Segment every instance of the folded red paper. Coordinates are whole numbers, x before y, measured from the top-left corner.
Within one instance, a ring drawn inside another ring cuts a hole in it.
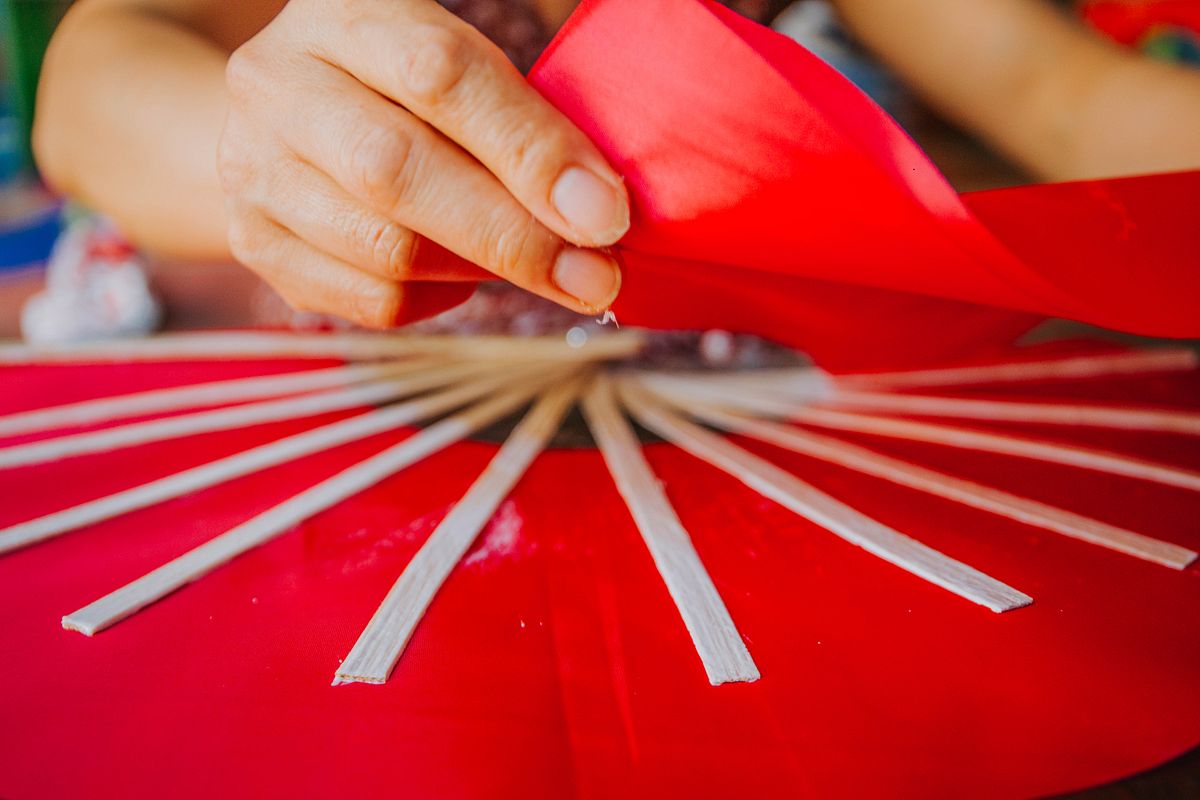
[[[1200,336],[1200,228],[1187,218],[1200,192],[1200,172],[1030,187],[959,196],[896,122],[848,81],[796,43],[707,0],[661,0],[650,8],[638,0],[592,0],[579,9],[531,72],[531,82],[592,137],[625,177],[634,206],[633,227],[618,249],[626,268],[626,283],[614,311],[620,320],[657,327],[720,327],[756,333],[805,349],[827,368],[860,368],[943,358],[1006,343],[1044,316],[1066,317],[1135,333],[1165,336]]]

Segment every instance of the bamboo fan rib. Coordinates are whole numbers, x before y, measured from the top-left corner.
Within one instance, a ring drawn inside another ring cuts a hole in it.
[[[1117,408],[1104,406],[1060,403],[1038,403],[954,398],[915,395],[838,391],[828,402],[833,406],[851,410],[1000,421],[1019,422],[1148,431],[1196,436],[1200,436],[1200,413],[1144,408]]]
[[[895,530],[884,525],[807,484],[774,464],[732,444],[723,438],[685,420],[654,401],[630,383],[623,383],[622,396],[627,406],[642,425],[700,459],[726,472],[766,497],[878,557],[951,592],[996,612],[1004,612],[1030,604],[1032,598]]]
[[[84,454],[101,452],[203,433],[275,422],[384,402],[436,386],[445,385],[468,377],[480,368],[467,364],[456,364],[419,373],[375,381],[344,389],[193,413],[110,428],[93,432],[62,436],[26,444],[0,448],[0,468],[9,468],[51,461]]]
[[[609,377],[600,374],[584,395],[582,409],[597,445],[679,611],[712,684],[758,680],[760,674],[687,533],[646,460],[636,436],[619,408]]]
[[[818,368],[812,367],[788,367],[735,370],[676,371],[658,370],[647,370],[639,371],[646,379],[687,389],[704,391],[707,387],[718,396],[739,395],[764,392],[782,395],[790,398],[815,400],[827,397],[838,390],[836,379]]]
[[[1158,483],[1194,491],[1200,491],[1200,474],[1172,466],[1107,451],[1049,442],[1007,434],[992,433],[953,426],[817,408],[793,409],[789,417],[793,421],[820,427],[944,445],[951,447],[1006,455],[1058,464]]]
[[[820,375],[805,375],[791,384],[791,391],[780,391],[778,381],[759,382],[750,376],[750,383],[745,385],[736,380],[736,374],[725,377],[712,377],[707,373],[695,373],[647,371],[639,373],[640,382],[661,395],[677,398],[682,402],[700,402],[732,407],[769,415],[782,415],[788,413],[796,406],[819,402],[832,397],[833,386]]]
[[[110,626],[149,604],[241,554],[274,538],[306,519],[371,486],[400,470],[469,435],[474,431],[514,411],[540,388],[541,381],[532,381],[527,385],[504,391],[489,399],[446,418],[403,441],[298,494],[281,504],[224,533],[131,583],[63,618],[62,627],[89,635]]]
[[[514,378],[510,373],[485,377],[403,403],[382,408],[263,445],[76,506],[0,530],[0,554],[85,526],[161,502],[375,434],[424,420],[476,399],[503,386]]]
[[[931,423],[814,405],[823,399],[810,397],[790,397],[770,392],[738,392],[736,385],[707,381],[702,376],[647,372],[640,381],[657,394],[683,406],[702,404],[738,410],[752,415],[783,419],[824,428],[870,434],[1038,460],[1200,491],[1200,473],[1117,453],[1051,442],[1014,434],[990,432],[937,423]],[[1110,420],[1093,419],[1088,424],[1098,427],[1130,427],[1129,423],[1113,426]]]
[[[399,358],[415,354],[470,358],[481,361],[496,360],[585,359],[618,358],[635,355],[642,347],[641,334],[630,331],[591,337],[585,346],[574,346],[560,336],[530,337],[494,336],[399,336],[369,333],[304,334],[277,332],[246,331],[241,332],[171,333],[140,339],[127,339],[34,346],[19,344],[0,345],[0,364],[55,363],[122,363],[139,361],[257,359],[277,358],[366,360]]]
[[[885,388],[952,386],[966,386],[974,384],[1085,380],[1100,377],[1120,377],[1151,373],[1187,372],[1200,366],[1200,354],[1188,348],[1161,348],[1094,355],[1023,361],[979,366],[839,375],[836,380],[839,385],[866,388]]]
[[[392,377],[432,366],[429,360],[412,359],[402,362],[335,367],[283,374],[225,380],[146,391],[111,397],[106,397],[0,416],[0,437],[74,426],[79,426],[165,411],[241,402],[351,385],[371,380]]]
[[[1092,355],[932,370],[832,376],[812,366],[730,372],[627,370],[611,378],[601,363],[637,355],[644,341],[635,331],[589,337],[578,347],[561,338],[396,336],[362,333],[315,334],[216,332],[43,348],[0,344],[0,363],[90,363],[174,360],[292,358],[367,362],[135,392],[0,416],[0,437],[41,433],[39,441],[0,447],[0,471],[10,468],[340,410],[354,415],[1,529],[0,554],[357,440],[439,417],[434,423],[62,618],[64,627],[92,635],[328,508],[535,401],[496,454],[402,572],[335,675],[335,682],[384,683],[446,578],[558,429],[570,407],[579,399],[585,420],[686,627],[710,683],[758,680],[758,669],[669,498],[652,472],[625,411],[656,434],[850,543],[908,572],[993,611],[1010,611],[1032,602],[1024,593],[875,520],[691,420],[1165,567],[1182,570],[1198,558],[1191,549],[906,461],[807,428],[863,433],[1031,459],[1200,491],[1200,473],[1125,455],[1015,435],[897,417],[890,414],[1120,429],[1174,436],[1200,436],[1200,414],[1182,410],[947,397],[890,390],[1132,376],[1196,369],[1196,353],[1182,349]],[[60,433],[62,429],[104,423],[111,427],[80,433]],[[176,415],[126,423],[121,420],[165,413]]]
[[[768,421],[757,419],[711,407],[694,406],[689,409],[692,416],[724,430],[745,435],[771,444],[967,505],[1004,517],[1176,569],[1184,569],[1197,558],[1195,551],[1124,529],[1043,503],[929,469],[829,437]]]
[[[437,527],[405,568],[335,674],[334,684],[355,682],[382,683],[386,681],[433,598],[492,516],[557,430],[579,392],[581,379],[577,378],[544,393],[521,422],[512,432],[484,471]]]
[[[913,415],[1162,432],[1183,435],[1200,435],[1200,413],[1168,409],[1071,403],[1050,403],[929,396],[917,394],[896,394],[878,390],[848,389],[808,369],[762,377],[750,375],[740,380],[737,373],[714,376],[704,373],[652,373],[646,377],[647,384],[661,393],[679,397],[686,396],[697,401],[730,405],[772,414],[785,414],[795,405],[807,406],[814,403],[850,411]]]

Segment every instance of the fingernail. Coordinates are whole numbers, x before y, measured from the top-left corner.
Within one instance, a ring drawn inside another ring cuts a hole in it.
[[[629,207],[623,192],[583,167],[569,167],[559,176],[552,190],[551,200],[557,211],[575,231],[597,244],[606,245],[616,242],[629,229]]]
[[[607,309],[616,298],[621,282],[621,271],[614,260],[596,251],[567,247],[560,253],[555,262],[552,275],[554,283],[562,290],[593,310],[599,311]]]

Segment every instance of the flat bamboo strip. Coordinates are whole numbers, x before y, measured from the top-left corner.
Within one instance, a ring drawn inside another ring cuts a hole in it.
[[[0,530],[0,554],[13,550],[89,525],[118,516],[356,440],[432,417],[460,406],[532,373],[529,367],[514,373],[494,374],[401,403],[388,406],[278,440],[103,497]]]
[[[650,397],[631,382],[625,381],[622,385],[622,397],[630,410],[642,425],[700,459],[728,473],[764,496],[880,558],[964,598],[998,613],[1029,605],[1030,597],[975,569],[951,558],[867,516],[806,483],[774,464],[731,443],[719,435],[687,421]]]
[[[582,346],[570,345],[563,335],[529,337],[507,336],[432,336],[345,332],[316,334],[258,331],[217,331],[161,334],[152,337],[34,346],[15,343],[0,346],[0,364],[123,362],[167,360],[208,360],[280,358],[341,358],[349,360],[367,360],[424,354],[450,355],[481,360],[509,359],[530,360],[565,358],[569,360],[599,360],[632,355],[641,349],[643,338],[635,330],[591,336]]]
[[[336,672],[334,684],[360,682],[381,684],[386,681],[434,597],[487,523],[558,429],[580,391],[580,378],[548,390],[514,429],[494,458],[433,532],[405,568]]]
[[[514,411],[545,385],[546,380],[537,380],[502,392],[476,405],[447,417],[403,441],[297,494],[281,504],[216,537],[93,603],[63,618],[63,627],[89,636],[108,627],[247,551],[279,536],[304,520],[364,490],[410,465],[464,438],[480,428]]]
[[[786,395],[813,396],[824,396],[832,390],[835,378],[822,370],[811,366],[795,367],[707,370],[665,370],[645,371],[641,373],[665,381],[679,380],[685,382],[698,382],[748,391],[770,391]]]
[[[741,434],[809,456],[1027,524],[1175,569],[1184,569],[1198,557],[1195,551],[1040,502],[929,469],[827,436],[710,407],[695,406],[685,410],[698,419],[727,431]]]
[[[768,391],[738,391],[736,386],[682,379],[665,373],[650,371],[638,371],[636,375],[637,383],[651,391],[656,395],[682,407],[700,403],[741,410],[752,414],[772,417],[785,418],[800,409],[809,406],[813,400],[806,398],[794,398]]]
[[[857,388],[960,386],[987,383],[1005,383],[1047,380],[1075,380],[1099,377],[1115,377],[1148,373],[1188,371],[1200,366],[1200,354],[1189,348],[1162,348],[1158,349],[1025,361],[965,367],[890,372],[845,374],[836,376],[836,383]]]
[[[746,371],[747,378],[738,381],[736,373],[726,376],[711,376],[695,372],[644,371],[639,373],[639,380],[657,393],[704,402],[743,407],[789,410],[794,404],[824,401],[835,396],[832,387],[824,373],[813,370],[785,382],[786,392],[776,391],[780,382],[758,381],[748,376],[754,371]]]
[[[289,373],[214,381],[99,398],[0,416],[0,436],[10,436],[38,431],[97,423],[146,414],[211,405],[218,405],[294,394],[354,384],[369,380],[387,378],[431,367],[434,363],[429,359],[414,358],[403,361],[327,368]]]
[[[1200,413],[1186,411],[1138,407],[1120,407],[1084,404],[1024,402],[849,391],[841,391],[825,402],[837,408],[922,416],[934,416],[1004,421],[1042,423],[1059,425],[1149,431],[1200,436]]]
[[[820,427],[937,444],[957,448],[1009,455],[1144,480],[1194,491],[1200,491],[1200,474],[1172,466],[1107,451],[1060,444],[1006,434],[993,433],[917,421],[826,409],[795,407],[787,417],[792,421]]]
[[[1200,474],[1168,465],[1111,452],[1048,442],[1007,434],[992,433],[930,423],[818,407],[767,392],[738,394],[732,391],[714,392],[675,382],[660,381],[653,373],[638,380],[658,395],[683,408],[698,403],[739,410],[755,415],[789,420],[831,429],[859,432],[915,441],[924,441],[952,447],[998,453],[1071,466],[1150,481],[1200,492]]]
[[[582,409],[594,439],[629,509],[692,639],[711,684],[758,680],[760,674],[692,542],[647,462],[632,428],[618,406],[610,379],[601,373],[584,395]]]
[[[98,431],[68,435],[8,447],[0,448],[0,469],[54,461],[83,454],[107,451],[192,435],[310,416],[383,402],[467,378],[482,370],[478,365],[457,363],[411,374],[361,384],[342,389],[203,411],[107,428]]]

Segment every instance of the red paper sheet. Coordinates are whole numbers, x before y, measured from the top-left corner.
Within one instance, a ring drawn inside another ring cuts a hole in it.
[[[90,639],[60,629],[58,618],[403,435],[389,434],[130,515],[0,558],[0,795],[7,798],[416,797],[629,798],[822,797],[973,798],[1037,796],[1117,778],[1164,761],[1200,741],[1200,584],[1195,568],[1179,573],[762,446],[749,446],[881,520],[1036,597],[1034,606],[1003,615],[990,613],[862,552],[665,444],[650,447],[650,456],[764,675],[760,682],[711,688],[671,601],[595,450],[552,451],[541,457],[432,606],[389,684],[330,687],[333,672],[408,559],[496,448],[479,442],[459,445],[356,497]],[[1076,470],[864,438],[872,446],[1189,546],[1200,547],[1200,495]],[[11,523],[329,420],[328,415],[0,473],[0,524]],[[0,412],[163,383],[195,381],[290,365],[160,365],[5,368]],[[1195,374],[1011,390],[980,388],[972,396],[1070,396],[1195,407],[1200,381]],[[1200,469],[1200,442],[1150,435],[1053,431],[1053,438],[1099,444]]]
[[[590,135],[625,177],[634,205],[633,227],[620,246],[627,278],[615,309],[619,320],[662,327],[723,327],[753,332],[798,346],[832,369],[860,368],[943,358],[1008,342],[1042,315],[1067,317],[1141,334],[1200,337],[1200,228],[1192,218],[1200,190],[1200,172],[958,195],[895,122],[831,68],[791,41],[716,4],[699,0],[660,0],[651,11],[640,0],[596,0],[582,5],[530,75],[532,83]]]
[[[1129,2],[1125,0],[1085,0],[1080,6],[1080,13],[1089,23],[1122,44],[1133,46],[1140,44],[1145,37],[1177,30],[1200,34],[1200,3],[1196,0],[1143,0],[1139,2]]]

